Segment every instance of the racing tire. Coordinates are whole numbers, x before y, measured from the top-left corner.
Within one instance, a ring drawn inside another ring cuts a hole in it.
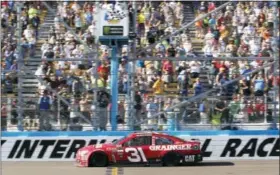
[[[162,162],[163,166],[176,166],[180,164],[180,157],[177,153],[173,152],[169,153],[168,153],[165,155],[164,156],[162,159]]]
[[[90,157],[89,162],[89,167],[106,167],[108,164],[108,158],[106,154],[101,152],[95,152],[97,153],[93,153]]]

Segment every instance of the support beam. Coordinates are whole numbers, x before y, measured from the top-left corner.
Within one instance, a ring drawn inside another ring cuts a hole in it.
[[[224,8],[232,2],[227,2],[225,3],[214,10],[200,17],[195,19],[191,22],[187,24],[183,24],[183,26],[179,29],[173,33],[169,35],[167,35],[163,37],[158,41],[153,44],[149,45],[149,46],[144,48],[137,52],[137,55],[141,55],[141,53],[143,53],[150,49],[154,48],[158,43],[160,43],[165,40],[169,38],[178,34],[182,31],[194,24],[194,23],[207,17],[211,15],[211,14],[216,12]]]
[[[94,80],[93,84],[94,82],[94,86],[95,88],[93,90],[94,94],[93,99],[94,97],[93,102],[93,106],[96,108],[98,104],[97,98],[98,86],[98,81],[99,77],[98,72],[98,67],[97,67],[100,61],[98,57],[98,53],[96,55],[95,60],[96,58],[95,63],[95,67],[91,67],[93,68],[93,74]],[[99,47],[99,45],[97,41],[98,40],[95,40],[95,44],[96,50],[98,52],[98,51]],[[96,10],[98,6],[99,6],[99,1],[95,1],[95,8]],[[93,109],[92,111],[91,111],[93,115],[96,115],[91,117],[96,118],[97,118],[96,113],[96,111],[95,113]],[[95,14],[97,14],[97,13],[95,10]]]
[[[200,99],[204,98],[210,94],[211,93],[221,88],[229,85],[235,82],[242,80],[243,78],[256,73],[260,71],[266,67],[272,66],[276,62],[272,62],[267,64],[251,72],[245,74],[224,84],[220,86],[215,87],[208,91],[202,93],[196,96],[194,96],[180,103],[170,107],[165,110],[161,112],[159,112],[149,118],[142,121],[136,124],[135,126],[139,125],[157,117],[160,115],[165,114],[167,112],[183,106],[192,102],[194,102]]]
[[[112,51],[111,51],[112,56],[111,61],[111,73],[110,77],[111,81],[110,80],[111,86],[110,84],[111,96],[111,106],[112,104],[111,111],[111,123],[112,131],[116,131],[117,129],[117,124],[118,106],[118,73],[119,61],[117,55],[117,46],[112,46]]]
[[[128,69],[128,88],[126,96],[126,101],[125,99],[126,104],[125,115],[125,122],[128,123],[129,129],[130,130],[134,130],[134,126],[133,128],[135,122],[136,116],[135,117],[136,112],[134,108],[135,102],[135,86],[134,88],[135,81],[134,76],[135,78],[135,69],[136,49],[136,38],[132,39],[134,40],[130,40],[129,45],[128,59],[131,60],[133,60],[127,63]],[[136,3],[134,0],[132,5],[133,7],[133,28],[130,29],[137,35],[137,29],[136,25],[137,21],[137,10]]]
[[[277,123],[277,118],[279,119],[279,115],[278,118],[277,115],[277,111],[279,112],[277,109],[277,95],[279,98],[279,86],[277,86],[277,74],[278,74],[279,77],[279,73],[277,73],[277,68],[278,70],[279,68],[279,31],[279,19],[278,2],[276,1],[275,0],[273,9],[274,17],[274,21],[273,25],[274,29],[273,31],[274,39],[274,46],[273,50],[274,54],[273,53],[274,58],[274,62],[278,64],[274,64],[274,95],[273,99],[274,103],[273,119],[275,127],[277,128],[276,123]],[[278,100],[278,104],[279,106],[279,102]],[[279,121],[278,119],[278,123]]]
[[[19,71],[17,71],[18,83],[17,85],[18,89],[18,94],[17,103],[18,109],[17,107],[18,119],[18,129],[19,131],[23,131],[23,108],[22,110],[23,105],[22,98],[23,100],[22,93],[22,79],[20,74],[21,70],[24,65],[22,60],[23,60],[21,41],[22,35],[22,21],[21,19],[20,21],[22,9],[21,11],[22,6],[22,2],[16,2],[17,18],[17,29],[19,29],[15,32],[17,32],[17,46],[16,50],[18,53],[17,61],[18,63],[18,69]]]

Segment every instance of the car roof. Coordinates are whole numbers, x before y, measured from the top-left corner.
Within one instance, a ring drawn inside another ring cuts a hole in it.
[[[142,131],[140,132],[136,132],[132,133],[132,135],[139,136],[148,136],[157,135],[161,135],[168,136],[168,134],[164,133],[157,132],[151,131]]]

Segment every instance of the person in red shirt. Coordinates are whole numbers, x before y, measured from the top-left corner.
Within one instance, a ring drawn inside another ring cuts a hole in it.
[[[110,69],[109,68],[105,62],[101,62],[103,63],[98,67],[97,71],[100,78],[101,78],[106,82],[108,79]]]
[[[264,122],[265,106],[263,99],[258,99],[256,102],[255,106],[256,118],[258,122]]]
[[[208,7],[208,12],[209,12],[213,11],[216,7],[215,8],[215,3],[213,2],[209,2]]]
[[[163,80],[165,84],[166,87],[168,84],[169,83],[173,82],[172,81],[173,71],[173,67],[172,63],[168,60],[164,61],[163,62]]]
[[[249,101],[248,102],[246,105],[245,109],[247,113],[249,122],[254,122],[255,118],[255,116],[253,102]]]
[[[4,7],[8,7],[8,1],[2,1],[1,4],[2,9]]]

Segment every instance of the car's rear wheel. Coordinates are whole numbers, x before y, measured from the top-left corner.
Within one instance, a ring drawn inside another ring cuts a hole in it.
[[[180,161],[180,155],[176,154],[178,153],[172,152],[170,153],[168,153],[163,157],[162,162],[163,166],[175,166],[179,165]]]
[[[96,152],[98,153],[94,153],[90,156],[89,163],[89,167],[106,167],[108,164],[108,158],[106,154],[101,152]]]

